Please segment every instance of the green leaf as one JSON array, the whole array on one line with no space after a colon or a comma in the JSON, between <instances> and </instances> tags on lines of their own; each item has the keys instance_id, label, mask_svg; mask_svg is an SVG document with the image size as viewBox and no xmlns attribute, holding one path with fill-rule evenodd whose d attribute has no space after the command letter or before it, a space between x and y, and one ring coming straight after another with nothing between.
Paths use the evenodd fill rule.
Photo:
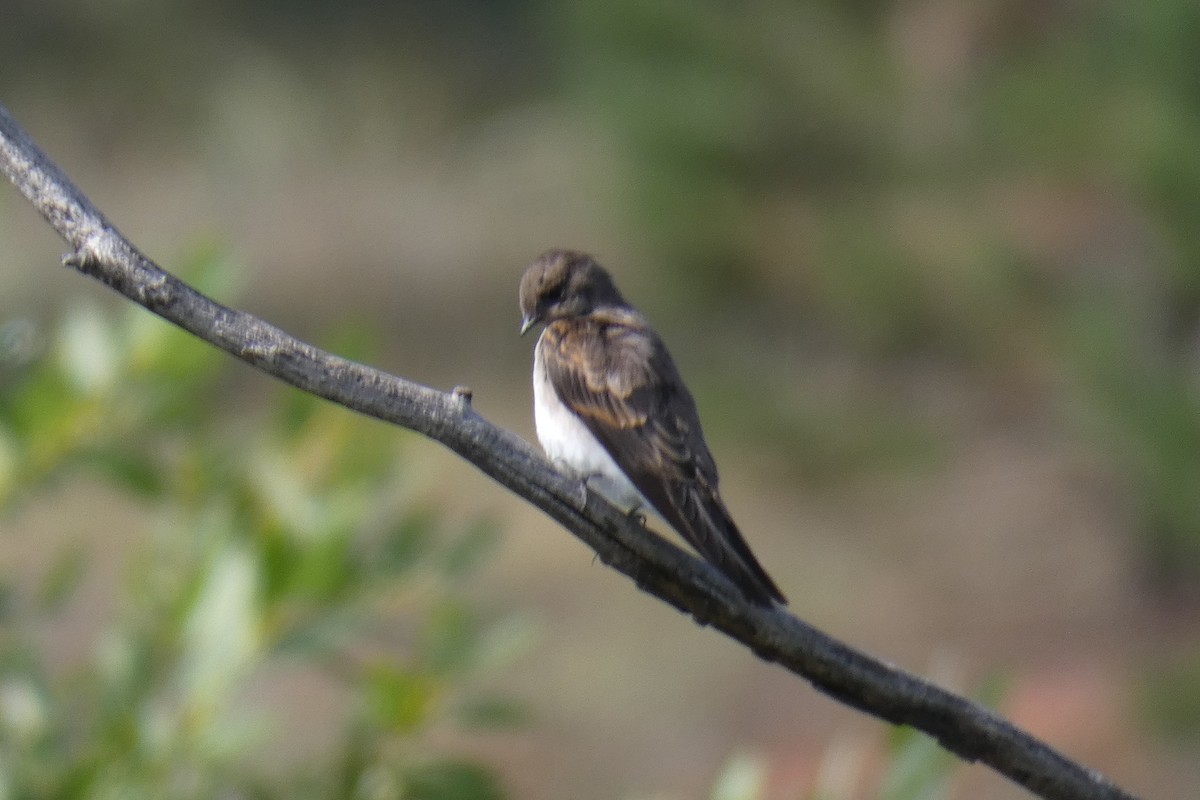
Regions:
<instances>
[{"instance_id":1,"label":"green leaf","mask_svg":"<svg viewBox=\"0 0 1200 800\"><path fill-rule=\"evenodd\" d=\"M10 576L6 574L0 574L0 622L9 622L18 615L20 607L20 594L12 583Z\"/></svg>"},{"instance_id":2,"label":"green leaf","mask_svg":"<svg viewBox=\"0 0 1200 800\"><path fill-rule=\"evenodd\" d=\"M462 604L445 600L429 613L424 631L422 653L424 663L436 674L460 673L472 666L478 640L475 620L471 612Z\"/></svg>"},{"instance_id":3,"label":"green leaf","mask_svg":"<svg viewBox=\"0 0 1200 800\"><path fill-rule=\"evenodd\" d=\"M59 360L65 374L77 390L85 394L94 394L109 390L117 380L123 356L117 333L111 320L97 308L90 304L73 308L63 321L59 346Z\"/></svg>"},{"instance_id":4,"label":"green leaf","mask_svg":"<svg viewBox=\"0 0 1200 800\"><path fill-rule=\"evenodd\" d=\"M368 708L374 718L387 729L404 734L411 734L428 723L433 708L441 693L439 681L427 673L403 669L390 665L378 665L369 670L366 682Z\"/></svg>"},{"instance_id":5,"label":"green leaf","mask_svg":"<svg viewBox=\"0 0 1200 800\"><path fill-rule=\"evenodd\" d=\"M159 464L145 455L129 449L105 448L90 454L85 460L114 481L119 487L127 490L145 499L160 497L165 490L167 477Z\"/></svg>"},{"instance_id":6,"label":"green leaf","mask_svg":"<svg viewBox=\"0 0 1200 800\"><path fill-rule=\"evenodd\" d=\"M236 682L247 674L260 650L259 621L256 603L259 586L259 563L251 551L239 543L230 543L213 560L182 628L181 679L185 697L191 705L203 707L216 706L229 695Z\"/></svg>"},{"instance_id":7,"label":"green leaf","mask_svg":"<svg viewBox=\"0 0 1200 800\"><path fill-rule=\"evenodd\" d=\"M1200 742L1200 651L1194 651L1169 663L1158 666L1141 680L1139 695L1141 714L1159 734L1181 741Z\"/></svg>"},{"instance_id":8,"label":"green leaf","mask_svg":"<svg viewBox=\"0 0 1200 800\"><path fill-rule=\"evenodd\" d=\"M479 637L474 658L476 668L491 671L507 667L532 650L540 635L540 626L537 620L530 615L518 614L511 614L488 626Z\"/></svg>"},{"instance_id":9,"label":"green leaf","mask_svg":"<svg viewBox=\"0 0 1200 800\"><path fill-rule=\"evenodd\" d=\"M292 548L293 560L284 584L288 591L319 602L333 603L347 591L351 591L357 582L357 566L350 558L351 539L343 532L329 532L315 540L304 542Z\"/></svg>"},{"instance_id":10,"label":"green leaf","mask_svg":"<svg viewBox=\"0 0 1200 800\"><path fill-rule=\"evenodd\" d=\"M52 724L50 716L52 709L44 688L36 679L26 675L6 675L0 685L0 729L8 746L14 743L32 745L48 733Z\"/></svg>"},{"instance_id":11,"label":"green leaf","mask_svg":"<svg viewBox=\"0 0 1200 800\"><path fill-rule=\"evenodd\" d=\"M298 391L284 391L276 410L275 422L281 432L287 439L300 434L327 401L309 393Z\"/></svg>"},{"instance_id":12,"label":"green leaf","mask_svg":"<svg viewBox=\"0 0 1200 800\"><path fill-rule=\"evenodd\" d=\"M380 333L370 320L364 317L359 317L339 323L332 331L321 338L323 348L344 358L364 363L370 363L378 360L380 353Z\"/></svg>"},{"instance_id":13,"label":"green leaf","mask_svg":"<svg viewBox=\"0 0 1200 800\"><path fill-rule=\"evenodd\" d=\"M13 403L5 409L8 422L15 436L31 451L54 449L44 440L51 439L56 441L69 438L82 405L81 399L62 373L44 361L28 378L20 388Z\"/></svg>"},{"instance_id":14,"label":"green leaf","mask_svg":"<svg viewBox=\"0 0 1200 800\"><path fill-rule=\"evenodd\" d=\"M480 519L469 526L449 547L442 559L442 570L447 577L461 577L470 573L485 561L494 551L500 539L499 529L495 522L489 519Z\"/></svg>"},{"instance_id":15,"label":"green leaf","mask_svg":"<svg viewBox=\"0 0 1200 800\"><path fill-rule=\"evenodd\" d=\"M374 572L387 576L397 576L411 570L431 552L436 542L437 525L434 515L428 510L414 510L403 517L386 535L377 552L371 556L371 566Z\"/></svg>"},{"instance_id":16,"label":"green leaf","mask_svg":"<svg viewBox=\"0 0 1200 800\"><path fill-rule=\"evenodd\" d=\"M20 477L18 470L20 456L18 442L2 423L0 423L0 510L4 507L9 498L16 492Z\"/></svg>"},{"instance_id":17,"label":"green leaf","mask_svg":"<svg viewBox=\"0 0 1200 800\"><path fill-rule=\"evenodd\" d=\"M450 761L444 761L412 768L406 774L405 800L503 800L505 795L497 778L490 770L475 764Z\"/></svg>"},{"instance_id":18,"label":"green leaf","mask_svg":"<svg viewBox=\"0 0 1200 800\"><path fill-rule=\"evenodd\" d=\"M728 761L717 779L710 796L711 800L759 800L763 795L766 782L766 767L761 758L745 754L735 756Z\"/></svg>"},{"instance_id":19,"label":"green leaf","mask_svg":"<svg viewBox=\"0 0 1200 800\"><path fill-rule=\"evenodd\" d=\"M464 704L459 711L458 718L463 724L484 729L508 729L523 726L529 723L531 716L530 710L524 703L508 697L485 696L472 699Z\"/></svg>"},{"instance_id":20,"label":"green leaf","mask_svg":"<svg viewBox=\"0 0 1200 800\"><path fill-rule=\"evenodd\" d=\"M278 634L278 639L273 649L277 654L295 657L322 658L343 650L365 628L363 614L357 610L334 607L314 615L309 615L297 622L291 622L291 627Z\"/></svg>"},{"instance_id":21,"label":"green leaf","mask_svg":"<svg viewBox=\"0 0 1200 800\"><path fill-rule=\"evenodd\" d=\"M43 578L39 587L37 603L39 607L46 611L56 611L73 593L86 573L88 549L77 544L64 549L55 560Z\"/></svg>"},{"instance_id":22,"label":"green leaf","mask_svg":"<svg viewBox=\"0 0 1200 800\"><path fill-rule=\"evenodd\" d=\"M903 726L896 729L890 748L891 757L881 783L879 795L880 800L934 800L946 796L948 789L948 780L958 762L932 738L909 727Z\"/></svg>"}]
</instances>

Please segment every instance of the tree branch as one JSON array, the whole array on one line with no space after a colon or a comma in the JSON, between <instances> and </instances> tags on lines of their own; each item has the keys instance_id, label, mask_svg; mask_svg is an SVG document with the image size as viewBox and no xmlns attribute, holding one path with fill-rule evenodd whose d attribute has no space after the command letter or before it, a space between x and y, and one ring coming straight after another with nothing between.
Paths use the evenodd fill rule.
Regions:
<instances>
[{"instance_id":1,"label":"tree branch","mask_svg":"<svg viewBox=\"0 0 1200 800\"><path fill-rule=\"evenodd\" d=\"M220 305L158 267L126 240L38 147L4 107L0 105L0 169L72 248L63 263L99 280L154 313L282 381L366 415L416 431L448 447L496 481L546 513L597 552L602 561L632 578L639 587L746 645L762 659L777 662L840 701L885 720L921 730L964 759L983 762L1044 799L1134 798L1098 773L1072 761L984 707L855 650L778 608L766 609L749 604L717 570L658 536L654 536L593 493L582 494L580 484L556 471L522 439L489 423L473 410L467 389L444 393L326 353L249 314Z\"/></svg>"}]
</instances>

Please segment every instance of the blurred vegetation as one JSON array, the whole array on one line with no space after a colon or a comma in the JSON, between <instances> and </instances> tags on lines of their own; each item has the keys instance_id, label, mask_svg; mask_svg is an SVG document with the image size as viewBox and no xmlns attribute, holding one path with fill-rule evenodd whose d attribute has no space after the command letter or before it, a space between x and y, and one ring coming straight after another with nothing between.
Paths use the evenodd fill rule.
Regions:
<instances>
[{"instance_id":1,"label":"blurred vegetation","mask_svg":"<svg viewBox=\"0 0 1200 800\"><path fill-rule=\"evenodd\" d=\"M572 121L580 153L616 152L607 185L572 184L639 262L611 265L697 334L671 345L710 370L693 376L709 427L812 481L930 463L954 446L938 381L915 392L913 383L949 375L995 402L978 424L1009 424L1009 401L1029 412L1031 436L1066 427L1114 487L1111 512L1126 517L1151 590L1163 596L1200 595L1200 229L1193 220L1200 197L1200 7L1184 0L1152 0L1140 4L1007 1L886 3L766 0L735 4L654 0L304 2L81 2L12 3L0 32L0 84L32 108L52 84L62 126L83 131L97 161L112 157L133 128L163 138L223 134L220 160L287 171L375 140L428 147L429 159L469 162L470 133L505 115ZM207 413L195 401L200 373L218 366L187 340L155 369L175 370L176 382L136 384L122 336L137 345L150 323L106 323L91 312L75 312L65 321L58 374L29 361L39 333L18 319L0 328L5 429L0 434L0 492L14 505L68 469L98 469L154 503L177 492L178 518L217 527L212 542L240 540L226 531L288 485L233 490L247 457L214 451L221 437L179 454ZM293 589L285 578L304 558L282 533L232 559L265 557L262 597ZM1171 692L1145 701L1165 732L1195 729L1196 705L1153 699L1195 690L1194 669L1164 679ZM287 400L264 458L292 465L279 451L327 413ZM94 428L134 430L146 414L161 415L163 438L115 437L97 446ZM313 568L304 592L335 599L353 579ZM124 404L96 406L80 386L109 386L117 373ZM68 589L80 558L66 555L44 591L47 597ZM350 539L330 535L320 547L353 563ZM222 514L202 514L200 498L224 495ZM235 154L243 137L261 147Z\"/></svg>"},{"instance_id":2,"label":"blurred vegetation","mask_svg":"<svg viewBox=\"0 0 1200 800\"><path fill-rule=\"evenodd\" d=\"M1200 92L1193 43L1200 32L1200 12L1182 0L1121 4L1002 2L897 4L762 0L736 5L675 0L378 2L78 3L18 4L0 34L0 69L19 95L52 80L102 155L135 124L164 135L229 123L241 133L221 146L266 135L264 152L284 170L362 142L377 126L410 145L460 148L463 132L516 109L574 120L593 142L608 142L619 158L606 187L580 185L655 267L640 276L661 311L716 320L711 333L678 345L702 353L715 376L745 370L777 400L752 420L716 413L710 426L772 451L803 478L825 480L882 464L927 464L945 435L925 398L913 401L901 377L912 365L969 372L984 390L1016 393L1066 419L1118 477L1154 588L1192 593L1200 583L1200 380L1200 229L1192 221L1200 190ZM767 365L774 356L794 365L855 364L853 376L825 394L790 385ZM738 381L710 381L714 407L738 407ZM275 126L254 113L256 93L272 100ZM242 126L227 119L231 105L250 114ZM299 145L305 137L319 140L324 152ZM719 330L737 339L721 352Z\"/></svg>"},{"instance_id":3,"label":"blurred vegetation","mask_svg":"<svg viewBox=\"0 0 1200 800\"><path fill-rule=\"evenodd\" d=\"M626 223L653 248L668 302L705 309L754 308L736 324L759 330L758 345L785 357L823 344L846 359L887 369L917 362L966 366L990 382L1036 386L1113 465L1129 492L1153 587L1192 594L1200 585L1200 229L1193 220L1200 193L1200 84L1191 44L1200 32L1200 14L1192 4L1167 0L1136 6L1055 3L877 4L761 0L739 7L666 0L601 4L578 0L562 11L562 94L625 146L631 172L622 201ZM796 453L817 453L809 472L830 474L829 451L859 455L842 467L879 462L898 452L923 459L920 418L894 403L872 415L857 386L815 414L825 425L798 425L812 405L786 392L793 413L768 405L756 438ZM872 425L871 416L887 416L892 425ZM804 433L824 429L825 443Z\"/></svg>"},{"instance_id":4,"label":"blurred vegetation","mask_svg":"<svg viewBox=\"0 0 1200 800\"><path fill-rule=\"evenodd\" d=\"M1173 656L1156 666L1140 679L1141 709L1145 722L1165 738L1178 742L1191 752L1200 741L1200 648L1193 646L1183 653Z\"/></svg>"},{"instance_id":5,"label":"blurred vegetation","mask_svg":"<svg viewBox=\"0 0 1200 800\"><path fill-rule=\"evenodd\" d=\"M0 362L0 510L10 518L28 504L49 501L58 482L86 476L103 479L137 500L155 522L153 534L129 553L115 616L101 621L86 659L68 667L50 663L35 631L70 604L98 544L67 547L36 583L0 574L4 595L0 649L0 798L196 797L490 799L505 795L492 769L432 745L433 733L512 726L525 716L519 704L486 691L487 678L520 654L530 630L520 619L480 613L464 593L465 582L493 549L498 531L487 520L453 531L403 492L411 461L402 455L404 435L283 387L254 421L230 416L216 400L234 361L133 306L113 314L82 305L66 311L61 324L43 332L22 319L5 324ZM264 769L262 753L289 741L274 710L255 697L287 669L308 669L338 688L349 710L323 724L331 744L319 757ZM199 256L187 273L203 288L228 297L231 265L211 254ZM361 335L339 341L341 351L363 356Z\"/></svg>"},{"instance_id":6,"label":"blurred vegetation","mask_svg":"<svg viewBox=\"0 0 1200 800\"><path fill-rule=\"evenodd\" d=\"M908 727L901 726L892 729L884 748L882 765L865 752L848 752L835 743L828 748L822 773L817 786L798 795L805 800L843 800L854 797L868 797L874 800L941 800L950 796L953 777L963 766L959 760L941 747L935 740ZM772 795L768 790L770 767L763 758L748 752L731 757L724 765L707 796L709 800L764 800Z\"/></svg>"},{"instance_id":7,"label":"blurred vegetation","mask_svg":"<svg viewBox=\"0 0 1200 800\"><path fill-rule=\"evenodd\" d=\"M961 776L967 766L931 737L908 726L893 726L886 731L880 747L864 743L835 739L827 746L815 784L795 796L807 800L843 800L860 797L875 800L940 800L954 796L953 790L956 777ZM709 800L762 800L773 795L769 792L770 764L755 753L740 753L729 759L724 765L708 795ZM985 681L974 696L984 706L997 707L1009 688L1006 677L998 674ZM934 681L952 686L955 681L947 669L942 667Z\"/></svg>"}]
</instances>

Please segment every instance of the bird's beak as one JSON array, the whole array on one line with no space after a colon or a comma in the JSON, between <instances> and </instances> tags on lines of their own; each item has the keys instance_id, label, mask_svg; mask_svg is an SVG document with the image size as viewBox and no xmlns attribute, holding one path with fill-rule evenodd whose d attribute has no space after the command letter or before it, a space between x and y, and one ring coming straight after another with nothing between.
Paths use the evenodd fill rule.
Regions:
<instances>
[{"instance_id":1,"label":"bird's beak","mask_svg":"<svg viewBox=\"0 0 1200 800\"><path fill-rule=\"evenodd\" d=\"M536 316L537 315L529 314L523 317L522 323L520 329L520 335L525 335L531 327L536 324L538 320Z\"/></svg>"}]
</instances>

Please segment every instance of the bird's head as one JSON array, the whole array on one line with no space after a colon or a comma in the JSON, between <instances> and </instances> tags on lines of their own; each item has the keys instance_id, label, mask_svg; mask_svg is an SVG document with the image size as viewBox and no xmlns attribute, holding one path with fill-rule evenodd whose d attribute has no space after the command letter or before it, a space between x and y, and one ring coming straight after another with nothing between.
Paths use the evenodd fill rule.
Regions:
<instances>
[{"instance_id":1,"label":"bird's head","mask_svg":"<svg viewBox=\"0 0 1200 800\"><path fill-rule=\"evenodd\" d=\"M624 305L624 301L606 270L587 254L563 249L552 249L539 256L526 270L520 282L519 301L522 318L521 334L526 333L534 324L584 315L599 307Z\"/></svg>"}]
</instances>

